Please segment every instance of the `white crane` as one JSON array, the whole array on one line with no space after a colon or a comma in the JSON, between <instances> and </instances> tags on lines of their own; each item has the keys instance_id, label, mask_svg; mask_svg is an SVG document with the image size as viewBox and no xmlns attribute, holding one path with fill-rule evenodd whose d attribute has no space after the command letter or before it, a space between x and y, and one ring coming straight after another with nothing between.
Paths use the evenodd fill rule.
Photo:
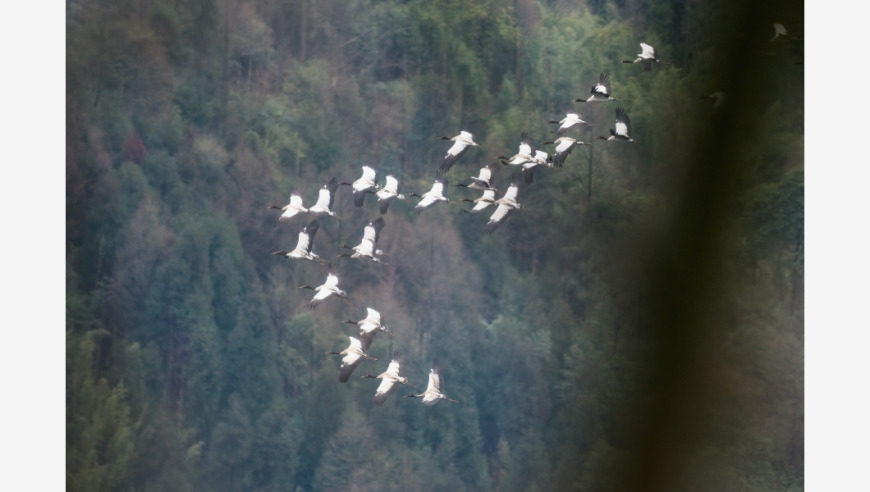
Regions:
<instances>
[{"instance_id":1,"label":"white crane","mask_svg":"<svg viewBox=\"0 0 870 492\"><path fill-rule=\"evenodd\" d=\"M552 120L547 123L558 124L560 125L557 130L556 133L561 136L569 129L577 125L582 124L589 126L595 126L587 122L582 119L582 116L577 113L567 113L565 117L559 121Z\"/></svg>"},{"instance_id":2,"label":"white crane","mask_svg":"<svg viewBox=\"0 0 870 492\"><path fill-rule=\"evenodd\" d=\"M533 152L532 141L524 131L521 135L521 142L518 148L518 153L509 158L500 155L499 158L504 165L522 165L534 161Z\"/></svg>"},{"instance_id":3,"label":"white crane","mask_svg":"<svg viewBox=\"0 0 870 492\"><path fill-rule=\"evenodd\" d=\"M601 136L593 137L596 139L602 139L608 141L620 141L632 143L635 141L630 137L631 127L630 120L623 107L617 107L615 111L616 116L614 129L610 129L611 136L607 137Z\"/></svg>"},{"instance_id":4,"label":"white crane","mask_svg":"<svg viewBox=\"0 0 870 492\"><path fill-rule=\"evenodd\" d=\"M447 151L437 172L436 176L440 177L447 173L459 158L467 151L470 146L479 146L474 140L472 134L463 130L460 134L450 138L443 136L439 139L453 141L454 143Z\"/></svg>"},{"instance_id":5,"label":"white crane","mask_svg":"<svg viewBox=\"0 0 870 492\"><path fill-rule=\"evenodd\" d=\"M405 200L405 195L398 193L398 189L399 183L397 179L391 175L386 175L386 184L375 193L378 198L380 213L383 215L387 213L390 203L395 199Z\"/></svg>"},{"instance_id":6,"label":"white crane","mask_svg":"<svg viewBox=\"0 0 870 492\"><path fill-rule=\"evenodd\" d=\"M295 193L290 195L289 203L282 207L276 205L272 205L267 208L281 210L282 212L278 219L279 222L283 222L288 220L300 213L307 213L308 209L303 206L303 201L301 196Z\"/></svg>"},{"instance_id":7,"label":"white crane","mask_svg":"<svg viewBox=\"0 0 870 492\"><path fill-rule=\"evenodd\" d=\"M585 145L590 146L591 144L580 141L571 137L560 137L553 141L542 142L542 145L552 144L556 145L551 161L554 167L562 168L565 160L576 145Z\"/></svg>"},{"instance_id":8,"label":"white crane","mask_svg":"<svg viewBox=\"0 0 870 492\"><path fill-rule=\"evenodd\" d=\"M524 163L522 166L522 173L523 179L526 184L529 184L533 182L535 168L539 166L550 167L554 167L547 152L539 150L535 150L535 154L530 162Z\"/></svg>"},{"instance_id":9,"label":"white crane","mask_svg":"<svg viewBox=\"0 0 870 492\"><path fill-rule=\"evenodd\" d=\"M339 382L346 383L354 370L364 358L371 360L379 360L370 356L364 352L365 349L362 345L359 339L349 336L350 344L346 349L340 352L330 351L325 354L331 354L344 355L341 361L339 376Z\"/></svg>"},{"instance_id":10,"label":"white crane","mask_svg":"<svg viewBox=\"0 0 870 492\"><path fill-rule=\"evenodd\" d=\"M354 203L356 207L362 207L367 193L376 193L380 186L377 182L377 174L376 170L368 166L362 166L363 173L361 177L352 183L340 182L339 185L348 185L352 187L353 193Z\"/></svg>"},{"instance_id":11,"label":"white crane","mask_svg":"<svg viewBox=\"0 0 870 492\"><path fill-rule=\"evenodd\" d=\"M485 190L491 188L491 180L494 163L491 163L481 168L477 177L470 177L472 184L457 184L456 187L464 187L470 189Z\"/></svg>"},{"instance_id":12,"label":"white crane","mask_svg":"<svg viewBox=\"0 0 870 492\"><path fill-rule=\"evenodd\" d=\"M511 184L503 196L494 202L498 205L485 227L486 232L490 234L502 223L506 220L509 215L513 210L521 208L521 205L517 202L518 188L515 184Z\"/></svg>"},{"instance_id":13,"label":"white crane","mask_svg":"<svg viewBox=\"0 0 870 492\"><path fill-rule=\"evenodd\" d=\"M307 306L308 309L315 309L317 305L321 303L326 299L333 295L336 295L345 298L346 296L346 292L338 288L339 278L333 273L329 273L325 282L321 285L317 287L313 287L306 285L298 287L301 289L308 289L315 290L316 293Z\"/></svg>"},{"instance_id":14,"label":"white crane","mask_svg":"<svg viewBox=\"0 0 870 492\"><path fill-rule=\"evenodd\" d=\"M346 257L372 261L378 263L388 266L389 264L385 262L378 257L384 253L381 250L377 249L374 242L364 238L359 245L352 248L345 246L343 246L349 249L353 249L354 253L349 255L345 253L341 253L338 257Z\"/></svg>"},{"instance_id":15,"label":"white crane","mask_svg":"<svg viewBox=\"0 0 870 492\"><path fill-rule=\"evenodd\" d=\"M371 344L377 332L382 331L392 335L395 332L390 331L386 325L382 324L380 312L368 306L366 318L358 321L344 320L345 323L358 325L360 330L360 339L364 350L367 350Z\"/></svg>"},{"instance_id":16,"label":"white crane","mask_svg":"<svg viewBox=\"0 0 870 492\"><path fill-rule=\"evenodd\" d=\"M383 228L385 224L385 221L383 217L380 217L366 225L363 231L363 239L370 241L376 245L378 244L380 232Z\"/></svg>"},{"instance_id":17,"label":"white crane","mask_svg":"<svg viewBox=\"0 0 870 492\"><path fill-rule=\"evenodd\" d=\"M366 374L361 378L376 378L382 380L376 391L373 402L376 406L382 406L388 397L395 389L397 384L403 384L416 388L408 383L408 378L399 375L403 360L395 351L393 357L386 371L377 376Z\"/></svg>"},{"instance_id":18,"label":"white crane","mask_svg":"<svg viewBox=\"0 0 870 492\"><path fill-rule=\"evenodd\" d=\"M381 250L377 249L377 244L380 232L385 223L383 216L369 223L363 230L363 237L361 241L357 246L351 247L341 243L340 247L353 250L356 253L349 255L342 253L338 257L345 257L365 259L383 263L377 256L384 254Z\"/></svg>"},{"instance_id":19,"label":"white crane","mask_svg":"<svg viewBox=\"0 0 870 492\"><path fill-rule=\"evenodd\" d=\"M616 99L611 96L610 81L608 75L602 73L597 84L593 86L590 92L591 95L586 99L577 98L572 101L574 102L598 102L621 101L625 101L622 99Z\"/></svg>"},{"instance_id":20,"label":"white crane","mask_svg":"<svg viewBox=\"0 0 870 492\"><path fill-rule=\"evenodd\" d=\"M427 389L422 393L417 395L411 394L405 396L407 397L422 398L422 403L427 406L431 407L440 400L445 400L457 403L459 402L450 398L443 394L442 367L438 364L437 360L433 360L433 366L430 370L428 378L428 384Z\"/></svg>"},{"instance_id":21,"label":"white crane","mask_svg":"<svg viewBox=\"0 0 870 492\"><path fill-rule=\"evenodd\" d=\"M294 250L288 252L283 250L271 253L274 255L282 255L289 259L301 259L318 262L322 264L325 262L318 255L312 252L313 240L316 233L319 228L318 220L314 219L299 232L297 244Z\"/></svg>"},{"instance_id":22,"label":"white crane","mask_svg":"<svg viewBox=\"0 0 870 492\"><path fill-rule=\"evenodd\" d=\"M475 204L467 213L472 214L476 214L485 209L494 203L496 199L495 196L497 190L491 187L490 189L484 190L482 196L473 200L465 198L460 199L463 201L471 202Z\"/></svg>"},{"instance_id":23,"label":"white crane","mask_svg":"<svg viewBox=\"0 0 870 492\"><path fill-rule=\"evenodd\" d=\"M334 176L329 182L320 189L317 202L308 209L308 213L315 215L326 215L339 218L332 209L337 188L340 185Z\"/></svg>"},{"instance_id":24,"label":"white crane","mask_svg":"<svg viewBox=\"0 0 870 492\"><path fill-rule=\"evenodd\" d=\"M436 178L430 191L426 192L421 195L414 193L409 193L410 196L421 198L420 202L416 205L414 209L417 214L440 201L449 201L446 195L448 183L448 178L444 176Z\"/></svg>"},{"instance_id":25,"label":"white crane","mask_svg":"<svg viewBox=\"0 0 870 492\"><path fill-rule=\"evenodd\" d=\"M622 63L642 63L645 71L650 71L651 69L652 63L666 63L656 58L655 49L647 43L639 43L643 51L633 60L622 60Z\"/></svg>"}]
</instances>

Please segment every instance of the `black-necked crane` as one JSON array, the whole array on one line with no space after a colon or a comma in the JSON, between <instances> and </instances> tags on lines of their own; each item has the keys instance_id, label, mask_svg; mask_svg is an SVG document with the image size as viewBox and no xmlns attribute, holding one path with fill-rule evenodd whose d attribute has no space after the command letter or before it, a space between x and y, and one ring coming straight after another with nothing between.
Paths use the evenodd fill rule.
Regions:
<instances>
[{"instance_id":1,"label":"black-necked crane","mask_svg":"<svg viewBox=\"0 0 870 492\"><path fill-rule=\"evenodd\" d=\"M332 209L336 191L339 185L337 180L334 176L329 182L320 189L317 202L315 204L308 208L308 213L315 215L326 215L338 218L338 217Z\"/></svg>"},{"instance_id":2,"label":"black-necked crane","mask_svg":"<svg viewBox=\"0 0 870 492\"><path fill-rule=\"evenodd\" d=\"M345 246L346 248L354 250L354 253L349 255L345 253L341 253L338 257L345 257L354 258L362 260L368 260L388 266L389 264L385 262L378 257L384 253L381 250L377 249L376 245L373 241L363 238L360 244L352 248Z\"/></svg>"},{"instance_id":3,"label":"black-necked crane","mask_svg":"<svg viewBox=\"0 0 870 492\"><path fill-rule=\"evenodd\" d=\"M326 299L334 295L344 298L346 297L346 292L338 288L338 284L339 280L338 276L330 272L327 277L326 281L321 285L317 287L313 287L306 285L298 287L301 289L308 289L315 290L316 293L307 306L308 309L314 309Z\"/></svg>"},{"instance_id":4,"label":"black-necked crane","mask_svg":"<svg viewBox=\"0 0 870 492\"><path fill-rule=\"evenodd\" d=\"M460 199L463 201L471 202L475 204L467 213L472 214L476 214L485 209L494 203L496 199L495 196L497 190L491 187L490 189L484 190L482 196L473 200L465 198Z\"/></svg>"},{"instance_id":5,"label":"black-necked crane","mask_svg":"<svg viewBox=\"0 0 870 492\"><path fill-rule=\"evenodd\" d=\"M554 167L547 152L540 150L535 150L535 154L530 162L524 163L522 166L522 173L523 179L526 184L529 184L533 182L535 169L539 166L548 167Z\"/></svg>"},{"instance_id":6,"label":"black-necked crane","mask_svg":"<svg viewBox=\"0 0 870 492\"><path fill-rule=\"evenodd\" d=\"M422 398L422 403L427 406L431 407L440 400L445 400L457 403L459 402L450 398L443 394L443 386L442 367L438 364L437 360L433 360L433 365L429 372L427 389L422 393L417 395L413 394L406 395L406 397Z\"/></svg>"},{"instance_id":7,"label":"black-necked crane","mask_svg":"<svg viewBox=\"0 0 870 492\"><path fill-rule=\"evenodd\" d=\"M354 203L356 207L362 207L367 193L376 193L380 186L377 182L377 174L376 170L368 166L362 166L363 173L361 177L352 183L340 182L339 185L347 185L352 187L353 193Z\"/></svg>"},{"instance_id":8,"label":"black-necked crane","mask_svg":"<svg viewBox=\"0 0 870 492\"><path fill-rule=\"evenodd\" d=\"M271 253L274 255L282 255L289 259L301 259L318 262L322 264L325 263L318 255L312 252L313 240L316 233L319 228L318 220L314 219L299 232L297 244L294 250L288 252L283 250Z\"/></svg>"},{"instance_id":9,"label":"black-necked crane","mask_svg":"<svg viewBox=\"0 0 870 492\"><path fill-rule=\"evenodd\" d=\"M576 98L571 102L598 102L621 101L625 101L622 99L616 99L611 96L610 82L608 74L600 74L599 82L591 88L590 95L587 99Z\"/></svg>"},{"instance_id":10,"label":"black-necked crane","mask_svg":"<svg viewBox=\"0 0 870 492\"><path fill-rule=\"evenodd\" d=\"M636 59L632 60L622 60L622 63L642 63L645 71L650 71L651 69L652 63L667 63L656 58L655 49L651 45L644 43L639 43L642 49L641 53L637 55Z\"/></svg>"},{"instance_id":11,"label":"black-necked crane","mask_svg":"<svg viewBox=\"0 0 870 492\"><path fill-rule=\"evenodd\" d=\"M282 207L276 205L272 205L267 208L281 210L282 212L278 219L279 222L287 221L299 213L307 213L308 209L303 206L303 201L301 196L295 193L290 195L289 203Z\"/></svg>"},{"instance_id":12,"label":"black-necked crane","mask_svg":"<svg viewBox=\"0 0 870 492\"><path fill-rule=\"evenodd\" d=\"M395 199L405 200L405 196L398 193L399 182L393 175L386 175L386 184L375 193L378 198L380 213L383 215L387 213L390 203Z\"/></svg>"},{"instance_id":13,"label":"black-necked crane","mask_svg":"<svg viewBox=\"0 0 870 492\"><path fill-rule=\"evenodd\" d=\"M400 375L403 358L399 356L397 352L394 352L393 357L386 371L377 376L367 374L360 377L365 378L376 378L382 380L376 391L373 402L376 406L382 406L388 397L395 389L397 384L404 384L416 389L414 386L408 383L408 378Z\"/></svg>"},{"instance_id":14,"label":"black-necked crane","mask_svg":"<svg viewBox=\"0 0 870 492\"><path fill-rule=\"evenodd\" d=\"M563 119L559 121L552 120L547 123L558 124L560 125L556 131L557 134L561 136L569 129L577 125L583 124L589 126L595 126L587 122L582 119L582 116L577 113L567 113Z\"/></svg>"},{"instance_id":15,"label":"black-necked crane","mask_svg":"<svg viewBox=\"0 0 870 492\"><path fill-rule=\"evenodd\" d=\"M395 334L388 329L386 325L382 324L381 315L378 311L368 306L366 318L358 321L344 320L345 323L358 325L360 330L360 339L364 350L367 350L371 344L377 332L382 331L391 334Z\"/></svg>"},{"instance_id":16,"label":"black-necked crane","mask_svg":"<svg viewBox=\"0 0 870 492\"><path fill-rule=\"evenodd\" d=\"M447 193L448 179L446 176L441 176L436 179L430 191L426 192L421 195L414 193L409 193L410 196L421 198L420 202L416 205L414 209L417 214L440 201L449 201L446 194Z\"/></svg>"},{"instance_id":17,"label":"black-necked crane","mask_svg":"<svg viewBox=\"0 0 870 492\"><path fill-rule=\"evenodd\" d=\"M518 153L509 158L500 155L499 158L504 165L522 165L534 161L533 150L533 142L526 132L521 133L521 142L518 148Z\"/></svg>"},{"instance_id":18,"label":"black-necked crane","mask_svg":"<svg viewBox=\"0 0 870 492\"><path fill-rule=\"evenodd\" d=\"M379 240L380 232L383 228L385 224L385 221L383 217L380 217L366 225L363 231L363 239L373 242L376 246Z\"/></svg>"},{"instance_id":19,"label":"black-necked crane","mask_svg":"<svg viewBox=\"0 0 870 492\"><path fill-rule=\"evenodd\" d=\"M591 145L591 144L580 141L571 137L561 137L553 141L542 142L542 145L552 144L556 145L551 160L553 166L559 168L563 167L564 161L576 145Z\"/></svg>"},{"instance_id":20,"label":"black-necked crane","mask_svg":"<svg viewBox=\"0 0 870 492\"><path fill-rule=\"evenodd\" d=\"M371 360L379 360L370 356L364 352L365 348L359 339L349 336L350 344L346 349L340 352L330 351L325 354L330 354L343 355L340 368L339 377L339 382L346 383L354 370L364 358Z\"/></svg>"},{"instance_id":21,"label":"black-necked crane","mask_svg":"<svg viewBox=\"0 0 870 492\"><path fill-rule=\"evenodd\" d=\"M506 220L509 215L513 210L521 208L521 205L517 202L518 188L515 184L511 184L503 196L494 202L498 205L485 227L486 232L490 234L502 223Z\"/></svg>"},{"instance_id":22,"label":"black-necked crane","mask_svg":"<svg viewBox=\"0 0 870 492\"><path fill-rule=\"evenodd\" d=\"M492 188L491 183L492 171L495 163L491 163L481 168L477 177L470 176L472 183L468 184L457 184L456 187L464 187L470 189L484 190Z\"/></svg>"},{"instance_id":23,"label":"black-necked crane","mask_svg":"<svg viewBox=\"0 0 870 492\"><path fill-rule=\"evenodd\" d=\"M632 143L635 141L630 137L631 127L630 120L625 110L621 107L617 107L615 111L616 116L614 129L610 129L611 134L609 137L599 136L593 138L598 139L602 139L608 141L620 141Z\"/></svg>"},{"instance_id":24,"label":"black-necked crane","mask_svg":"<svg viewBox=\"0 0 870 492\"><path fill-rule=\"evenodd\" d=\"M440 139L452 141L455 143L448 149L437 172L436 176L440 177L447 173L460 157L467 151L469 147L479 145L474 141L472 133L462 130L459 134L451 138L444 136L440 137Z\"/></svg>"},{"instance_id":25,"label":"black-necked crane","mask_svg":"<svg viewBox=\"0 0 870 492\"><path fill-rule=\"evenodd\" d=\"M341 243L340 247L353 250L356 253L349 255L343 253L338 256L345 257L365 259L371 260L377 262L384 263L377 257L383 254L382 250L377 249L377 244L380 232L385 223L383 216L369 223L363 230L363 237L361 241L357 246L351 247Z\"/></svg>"}]
</instances>

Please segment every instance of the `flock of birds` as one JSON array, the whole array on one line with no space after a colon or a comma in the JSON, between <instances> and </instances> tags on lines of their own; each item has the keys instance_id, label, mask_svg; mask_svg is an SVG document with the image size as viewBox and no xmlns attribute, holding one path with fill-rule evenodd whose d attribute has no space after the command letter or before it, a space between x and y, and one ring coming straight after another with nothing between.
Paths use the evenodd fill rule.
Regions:
<instances>
[{"instance_id":1,"label":"flock of birds","mask_svg":"<svg viewBox=\"0 0 870 492\"><path fill-rule=\"evenodd\" d=\"M342 253L338 256L389 266L381 257L385 253L377 247L379 236L385 224L384 217L394 199L405 200L406 196L399 193L399 180L388 174L383 185L379 184L378 172L370 166L362 166L362 177L352 182L340 182L334 177L320 189L315 204L305 208L302 196L293 192L287 205L267 207L281 210L278 222L286 222L301 214L316 216L299 233L295 249L271 253L293 260L305 260L325 265L330 263L313 252L314 237L320 226L317 217L331 217L340 219L332 208L339 186L351 186L355 208L365 207L366 195L376 195L380 216L364 227L362 240L355 246L339 245L353 254ZM475 215L492 206L496 207L483 229L490 234L516 210L522 209L518 199L519 185L512 181L499 198L492 181L493 171L502 166L518 166L516 182L521 174L523 184L533 184L535 170L539 167L561 168L574 147L592 145L570 135L576 129L594 125L585 121L579 113L569 112L560 120L547 122L559 125L554 132L559 137L540 145L555 145L552 155L536 147L526 132L522 134L518 152L510 157L499 155L495 161L481 168L476 176L470 176L470 182L455 186L483 192L477 199L460 199L475 204L465 212ZM357 324L359 337L349 336L349 346L340 352L331 351L326 354L342 355L338 381L346 384L357 366L365 359L378 361L366 352L379 331L394 335L383 322L380 312L368 306L366 317L358 321L344 320L347 324ZM439 137L453 143L442 159L430 190L422 194L407 193L420 199L413 209L417 214L441 202L448 202L448 173L470 148L479 146L470 132L463 130L453 138ZM395 351L387 368L377 376L366 374L360 377L381 379L372 401L380 407L400 383L415 388L402 373L403 357ZM442 367L435 358L429 371L427 388L423 393L405 395L422 399L423 405L432 406L440 400L457 402L443 394ZM325 282L317 287L303 285L298 288L315 290L315 294L307 304L308 309L313 309L331 297L346 299L347 293L339 287L339 278L331 266ZM597 136L592 139L633 143L630 119L624 108L619 106L615 108L615 121L609 136ZM612 97L609 76L602 73L586 98L578 98L571 101L585 103L625 101ZM658 59L654 47L640 42L641 52L632 60L622 60L623 63L642 64L644 71L650 71L653 63L668 63ZM775 24L776 36L784 35L784 28Z\"/></svg>"}]
</instances>

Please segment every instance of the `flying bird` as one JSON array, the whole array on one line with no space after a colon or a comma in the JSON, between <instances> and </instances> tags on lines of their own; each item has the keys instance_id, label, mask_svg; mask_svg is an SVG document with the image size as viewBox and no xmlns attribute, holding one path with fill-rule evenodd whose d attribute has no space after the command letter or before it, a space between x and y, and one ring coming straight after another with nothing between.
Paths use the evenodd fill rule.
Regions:
<instances>
[{"instance_id":1,"label":"flying bird","mask_svg":"<svg viewBox=\"0 0 870 492\"><path fill-rule=\"evenodd\" d=\"M376 391L373 402L376 406L382 406L388 397L395 389L397 384L403 384L414 387L408 383L408 378L399 375L403 362L403 358L399 356L395 351L393 357L386 371L377 376L366 374L361 378L376 378L382 380Z\"/></svg>"},{"instance_id":2,"label":"flying bird","mask_svg":"<svg viewBox=\"0 0 870 492\"><path fill-rule=\"evenodd\" d=\"M518 153L509 158L500 155L499 158L504 165L522 165L534 161L533 152L533 143L526 131L521 134L521 142L518 148Z\"/></svg>"},{"instance_id":3,"label":"flying bird","mask_svg":"<svg viewBox=\"0 0 870 492\"><path fill-rule=\"evenodd\" d=\"M666 63L656 58L655 49L651 46L645 43L639 43L643 51L633 60L622 60L622 63L642 63L645 71L650 71L651 69L652 63Z\"/></svg>"},{"instance_id":4,"label":"flying bird","mask_svg":"<svg viewBox=\"0 0 870 492\"><path fill-rule=\"evenodd\" d=\"M491 188L491 183L492 171L495 163L491 163L481 168L477 177L470 177L472 184L457 184L456 186L470 189L485 190Z\"/></svg>"},{"instance_id":5,"label":"flying bird","mask_svg":"<svg viewBox=\"0 0 870 492\"><path fill-rule=\"evenodd\" d=\"M535 154L530 162L524 163L522 166L522 173L523 179L526 184L533 183L535 168L539 166L550 167L554 167L547 152L539 150L535 150Z\"/></svg>"},{"instance_id":6,"label":"flying bird","mask_svg":"<svg viewBox=\"0 0 870 492\"><path fill-rule=\"evenodd\" d=\"M282 212L278 219L279 222L283 222L288 220L300 213L307 213L308 209L303 206L303 201L301 196L295 193L290 195L289 203L282 207L276 205L272 205L267 208L281 210Z\"/></svg>"},{"instance_id":7,"label":"flying bird","mask_svg":"<svg viewBox=\"0 0 870 492\"><path fill-rule=\"evenodd\" d=\"M631 127L629 118L622 107L617 107L615 112L616 116L615 125L615 129L610 129L611 136L607 137L601 136L593 137L596 139L601 139L609 141L620 141L632 143L635 141L630 137Z\"/></svg>"},{"instance_id":8,"label":"flying bird","mask_svg":"<svg viewBox=\"0 0 870 492\"><path fill-rule=\"evenodd\" d=\"M444 175L468 149L471 146L479 146L474 140L472 134L463 130L460 134L450 138L443 136L440 139L453 141L454 143L447 151L437 172L436 176L440 177Z\"/></svg>"},{"instance_id":9,"label":"flying bird","mask_svg":"<svg viewBox=\"0 0 870 492\"><path fill-rule=\"evenodd\" d=\"M384 254L381 250L377 249L377 244L381 230L384 226L385 222L382 216L379 218L369 223L363 230L363 237L361 241L357 246L351 247L341 243L340 247L353 250L356 253L349 255L342 253L338 257L345 257L365 259L383 263L377 256Z\"/></svg>"},{"instance_id":10,"label":"flying bird","mask_svg":"<svg viewBox=\"0 0 870 492\"><path fill-rule=\"evenodd\" d=\"M484 190L482 196L473 200L465 198L460 199L463 201L471 202L475 204L467 213L472 214L476 214L485 209L494 203L496 199L495 196L497 190L492 188L490 189Z\"/></svg>"},{"instance_id":11,"label":"flying bird","mask_svg":"<svg viewBox=\"0 0 870 492\"><path fill-rule=\"evenodd\" d=\"M561 136L569 129L577 125L582 124L589 126L595 126L587 122L582 119L581 115L574 113L567 113L564 119L558 121L552 120L547 123L558 124L560 125L556 131L557 134Z\"/></svg>"},{"instance_id":12,"label":"flying bird","mask_svg":"<svg viewBox=\"0 0 870 492\"><path fill-rule=\"evenodd\" d=\"M386 184L375 193L378 198L379 208L381 215L383 215L387 213L390 203L395 199L405 200L405 196L398 193L398 186L399 184L397 179L391 175L386 175Z\"/></svg>"},{"instance_id":13,"label":"flying bird","mask_svg":"<svg viewBox=\"0 0 870 492\"><path fill-rule=\"evenodd\" d=\"M329 182L320 189L317 202L308 209L308 213L316 215L326 215L338 218L334 211L332 209L337 188L340 185L334 176Z\"/></svg>"},{"instance_id":14,"label":"flying bird","mask_svg":"<svg viewBox=\"0 0 870 492\"><path fill-rule=\"evenodd\" d=\"M313 287L306 285L298 287L301 289L308 289L315 290L316 293L307 306L308 309L314 309L326 299L333 295L339 296L343 298L346 297L346 292L338 288L339 279L334 273L329 273L325 282L321 285L317 287Z\"/></svg>"},{"instance_id":15,"label":"flying bird","mask_svg":"<svg viewBox=\"0 0 870 492\"><path fill-rule=\"evenodd\" d=\"M553 141L542 142L542 145L552 144L556 145L551 161L554 167L562 168L565 160L575 146L580 145L591 145L591 144L580 141L571 137L560 137Z\"/></svg>"},{"instance_id":16,"label":"flying bird","mask_svg":"<svg viewBox=\"0 0 870 492\"><path fill-rule=\"evenodd\" d=\"M511 184L503 196L494 202L498 205L485 227L486 232L490 234L502 223L504 222L513 210L521 208L521 205L516 201L518 193L518 188L515 184Z\"/></svg>"},{"instance_id":17,"label":"flying bird","mask_svg":"<svg viewBox=\"0 0 870 492\"><path fill-rule=\"evenodd\" d=\"M350 344L346 349L340 352L330 351L325 354L331 354L344 355L341 361L339 376L339 382L346 383L354 370L364 358L372 360L379 360L370 356L364 352L365 349L362 345L359 339L349 336Z\"/></svg>"},{"instance_id":18,"label":"flying bird","mask_svg":"<svg viewBox=\"0 0 870 492\"><path fill-rule=\"evenodd\" d=\"M376 310L368 306L366 318L358 321L344 320L345 323L358 325L360 330L360 339L362 343L362 349L367 350L371 344L376 334L380 331L393 334L381 320L381 314Z\"/></svg>"},{"instance_id":19,"label":"flying bird","mask_svg":"<svg viewBox=\"0 0 870 492\"><path fill-rule=\"evenodd\" d=\"M445 400L457 403L459 402L450 398L443 394L442 367L438 364L437 360L433 360L433 366L430 370L428 378L428 384L427 389L422 393L417 395L411 394L405 396L407 397L422 398L422 403L427 406L431 407L440 400Z\"/></svg>"},{"instance_id":20,"label":"flying bird","mask_svg":"<svg viewBox=\"0 0 870 492\"><path fill-rule=\"evenodd\" d=\"M591 95L586 99L577 98L572 101L574 102L597 102L620 101L625 101L622 99L616 99L611 96L610 80L608 75L602 73L597 84L593 86L590 92Z\"/></svg>"},{"instance_id":21,"label":"flying bird","mask_svg":"<svg viewBox=\"0 0 870 492\"><path fill-rule=\"evenodd\" d=\"M446 194L448 183L448 179L445 175L436 179L430 191L426 192L421 195L414 193L409 193L409 196L413 196L421 198L420 202L416 205L414 210L418 214L436 203L440 201L449 201Z\"/></svg>"},{"instance_id":22,"label":"flying bird","mask_svg":"<svg viewBox=\"0 0 870 492\"><path fill-rule=\"evenodd\" d=\"M294 250L288 252L282 250L271 253L274 255L282 255L289 259L301 259L318 262L322 264L325 262L318 255L312 252L313 240L316 233L319 228L318 220L314 219L299 232L297 244Z\"/></svg>"},{"instance_id":23,"label":"flying bird","mask_svg":"<svg viewBox=\"0 0 870 492\"><path fill-rule=\"evenodd\" d=\"M360 244L352 248L345 246L344 247L349 249L353 249L354 253L349 255L345 253L341 253L338 257L346 257L364 260L368 260L388 266L389 264L377 257L384 253L381 250L377 249L374 242L366 239L363 239Z\"/></svg>"},{"instance_id":24,"label":"flying bird","mask_svg":"<svg viewBox=\"0 0 870 492\"><path fill-rule=\"evenodd\" d=\"M340 182L339 185L347 185L352 186L353 191L354 203L356 207L362 207L367 193L376 193L380 186L377 182L377 171L368 166L362 166L363 173L361 177L352 183Z\"/></svg>"}]
</instances>

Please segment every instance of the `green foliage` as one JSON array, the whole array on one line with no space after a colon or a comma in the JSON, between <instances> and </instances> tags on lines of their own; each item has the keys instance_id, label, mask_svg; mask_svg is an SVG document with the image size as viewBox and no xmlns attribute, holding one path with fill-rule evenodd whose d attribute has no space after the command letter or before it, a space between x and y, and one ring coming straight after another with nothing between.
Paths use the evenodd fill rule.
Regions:
<instances>
[{"instance_id":1,"label":"green foliage","mask_svg":"<svg viewBox=\"0 0 870 492\"><path fill-rule=\"evenodd\" d=\"M180 82L174 93L173 101L178 107L184 121L201 128L209 128L213 123L217 110L218 103L213 85L207 83L207 79L196 77L191 75Z\"/></svg>"},{"instance_id":2,"label":"green foliage","mask_svg":"<svg viewBox=\"0 0 870 492\"><path fill-rule=\"evenodd\" d=\"M252 129L248 135L255 149L275 161L287 163L293 162L298 164L301 160L306 158L306 144L296 132L292 130L293 126L293 119L287 111L286 107L277 100L267 100L261 112L255 116L250 125Z\"/></svg>"},{"instance_id":3,"label":"green foliage","mask_svg":"<svg viewBox=\"0 0 870 492\"><path fill-rule=\"evenodd\" d=\"M377 487L379 483L374 453L367 450L377 449L377 438L372 428L359 412L352 407L338 419L341 423L326 443L321 465L315 475L312 485L316 490L365 490Z\"/></svg>"},{"instance_id":4,"label":"green foliage","mask_svg":"<svg viewBox=\"0 0 870 492\"><path fill-rule=\"evenodd\" d=\"M133 453L133 438L135 431L127 401L127 391L123 383L111 386L106 379L95 376L91 364L100 341L107 333L101 330L92 330L79 334L67 331L68 370L67 393L67 425L69 438L67 442L67 486L69 490L102 490L123 487L128 481L128 469Z\"/></svg>"}]
</instances>

